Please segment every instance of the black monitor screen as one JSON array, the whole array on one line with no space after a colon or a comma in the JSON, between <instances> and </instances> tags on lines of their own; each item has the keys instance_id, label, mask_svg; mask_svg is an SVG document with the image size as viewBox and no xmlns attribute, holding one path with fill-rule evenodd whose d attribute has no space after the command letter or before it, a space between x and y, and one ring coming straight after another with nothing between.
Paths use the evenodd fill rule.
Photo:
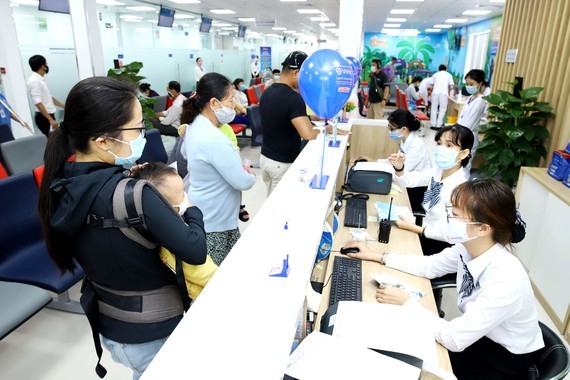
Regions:
<instances>
[{"instance_id":1,"label":"black monitor screen","mask_svg":"<svg viewBox=\"0 0 570 380\"><path fill-rule=\"evenodd\" d=\"M171 28L173 24L174 20L174 18L175 10L173 10L165 8L161 8L159 13L158 26L168 27Z\"/></svg>"},{"instance_id":2,"label":"black monitor screen","mask_svg":"<svg viewBox=\"0 0 570 380\"><path fill-rule=\"evenodd\" d=\"M238 35L236 35L240 38L244 38L245 37L246 29L247 29L246 26L244 26L240 25L238 28Z\"/></svg>"},{"instance_id":3,"label":"black monitor screen","mask_svg":"<svg viewBox=\"0 0 570 380\"><path fill-rule=\"evenodd\" d=\"M43 11L48 11L52 12L69 14L70 12L69 4L69 0L40 0L38 10Z\"/></svg>"},{"instance_id":4,"label":"black monitor screen","mask_svg":"<svg viewBox=\"0 0 570 380\"><path fill-rule=\"evenodd\" d=\"M212 22L212 19L204 17L202 17L202 21L201 22L199 31L205 33L209 33L210 31L211 26Z\"/></svg>"}]
</instances>

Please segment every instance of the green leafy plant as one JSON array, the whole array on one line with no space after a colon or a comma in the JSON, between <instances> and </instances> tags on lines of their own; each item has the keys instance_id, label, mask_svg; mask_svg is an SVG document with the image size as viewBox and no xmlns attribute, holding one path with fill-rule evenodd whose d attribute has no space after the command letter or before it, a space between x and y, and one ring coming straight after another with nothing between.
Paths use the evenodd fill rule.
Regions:
<instances>
[{"instance_id":1,"label":"green leafy plant","mask_svg":"<svg viewBox=\"0 0 570 380\"><path fill-rule=\"evenodd\" d=\"M546 157L547 152L544 146L544 141L549 137L549 133L544 124L545 120L555 117L548 102L538 101L537 95L542 91L543 87L531 87L520 91L520 98L515 97L512 93L500 90L483 98L489 103L488 114L491 120L488 124L482 125L478 130L486 135L478 147L477 152L485 157L485 161L480 167L482 174L487 177L494 177L499 175L502 181L510 186L516 184L521 166L538 166L541 157ZM516 81L506 83L512 88L516 85Z\"/></svg>"},{"instance_id":2,"label":"green leafy plant","mask_svg":"<svg viewBox=\"0 0 570 380\"><path fill-rule=\"evenodd\" d=\"M350 112L354 110L356 107L356 106L352 101L349 101L345 104L344 108L346 112Z\"/></svg>"},{"instance_id":3,"label":"green leafy plant","mask_svg":"<svg viewBox=\"0 0 570 380\"><path fill-rule=\"evenodd\" d=\"M107 73L107 77L113 77L126 82L134 88L135 90L139 88L139 82L146 77L138 75L139 71L143 68L143 63L135 61L125 65L118 69L114 68L109 69ZM138 98L142 108L144 120L156 117L156 115L151 106L156 103L156 100L145 96L139 95ZM151 122L146 125L152 127Z\"/></svg>"},{"instance_id":4,"label":"green leafy plant","mask_svg":"<svg viewBox=\"0 0 570 380\"><path fill-rule=\"evenodd\" d=\"M408 39L399 42L395 47L401 48L398 54L398 58L403 59L408 62L412 61L421 60L428 66L431 61L431 57L430 53L434 55L435 51L434 48L422 38L418 39L414 38L406 38Z\"/></svg>"}]
</instances>

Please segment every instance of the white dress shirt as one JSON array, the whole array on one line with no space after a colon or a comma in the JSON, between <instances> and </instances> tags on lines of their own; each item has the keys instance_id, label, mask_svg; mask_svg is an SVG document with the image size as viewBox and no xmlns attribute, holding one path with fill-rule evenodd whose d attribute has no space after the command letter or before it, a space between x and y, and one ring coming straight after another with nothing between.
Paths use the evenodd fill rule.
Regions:
<instances>
[{"instance_id":1,"label":"white dress shirt","mask_svg":"<svg viewBox=\"0 0 570 380\"><path fill-rule=\"evenodd\" d=\"M176 128L180 127L180 118L182 111L182 107L183 103L187 98L180 93L176 98L173 103L169 109L162 112L164 116L159 118L161 124L165 125L169 125Z\"/></svg>"},{"instance_id":2,"label":"white dress shirt","mask_svg":"<svg viewBox=\"0 0 570 380\"><path fill-rule=\"evenodd\" d=\"M454 86L453 78L450 73L444 70L441 70L436 73L432 75L433 85L433 89L432 94L442 94L449 95L449 86Z\"/></svg>"},{"instance_id":3,"label":"white dress shirt","mask_svg":"<svg viewBox=\"0 0 570 380\"><path fill-rule=\"evenodd\" d=\"M475 130L479 125L480 120L484 113L486 109L487 102L483 99L483 95L479 95L475 98L472 94L468 99L462 109L461 114L458 120L458 124L468 128L475 133Z\"/></svg>"},{"instance_id":4,"label":"white dress shirt","mask_svg":"<svg viewBox=\"0 0 570 380\"><path fill-rule=\"evenodd\" d=\"M404 167L405 171L423 171L431 168L431 160L425 143L415 132L411 132L407 139L400 144L400 151L406 155L405 165Z\"/></svg>"},{"instance_id":5,"label":"white dress shirt","mask_svg":"<svg viewBox=\"0 0 570 380\"><path fill-rule=\"evenodd\" d=\"M406 187L428 186L429 190L431 187L431 179L443 183L440 193L440 200L431 208L427 210L423 221L424 231L424 235L428 238L441 241L449 241L446 235L447 217L446 205L449 205L451 201L451 193L455 187L467 181L469 177L469 173L465 168L461 168L453 174L442 180L443 170L438 167L421 171L405 172L401 177L395 176L395 180L400 185Z\"/></svg>"},{"instance_id":6,"label":"white dress shirt","mask_svg":"<svg viewBox=\"0 0 570 380\"><path fill-rule=\"evenodd\" d=\"M435 255L424 256L388 254L385 265L422 277L435 278L450 273L457 272L458 307L463 315L450 321L444 320L412 300L407 302L404 307L408 308L420 318L429 321L437 341L449 350L456 352L463 350L484 336L501 345L514 354L530 353L544 347L541 330L538 323L534 297L530 282L525 270L519 260L502 245L498 243L477 258L472 258L464 246L460 243ZM470 295L461 292L461 286L465 272L461 258L465 263L469 272L473 277L474 288Z\"/></svg>"},{"instance_id":7,"label":"white dress shirt","mask_svg":"<svg viewBox=\"0 0 570 380\"><path fill-rule=\"evenodd\" d=\"M197 82L206 74L206 72L204 68L199 66L195 66L194 71L196 83Z\"/></svg>"},{"instance_id":8,"label":"white dress shirt","mask_svg":"<svg viewBox=\"0 0 570 380\"><path fill-rule=\"evenodd\" d=\"M55 105L53 101L53 97L47 86L43 77L37 73L33 72L27 81L27 85L29 93L33 103L36 107L36 111L40 112L38 108L37 109L37 104L42 103L46 110L49 114L53 114L57 111Z\"/></svg>"},{"instance_id":9,"label":"white dress shirt","mask_svg":"<svg viewBox=\"0 0 570 380\"><path fill-rule=\"evenodd\" d=\"M420 96L427 102L428 100L428 88L433 86L433 77L429 77L424 79L420 82L419 89Z\"/></svg>"}]
</instances>

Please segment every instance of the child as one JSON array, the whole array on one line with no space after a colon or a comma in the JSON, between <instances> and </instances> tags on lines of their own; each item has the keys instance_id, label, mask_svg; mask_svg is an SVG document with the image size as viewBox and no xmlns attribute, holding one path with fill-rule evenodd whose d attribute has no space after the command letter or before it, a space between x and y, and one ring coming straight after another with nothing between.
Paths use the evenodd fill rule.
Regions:
<instances>
[{"instance_id":1,"label":"child","mask_svg":"<svg viewBox=\"0 0 570 380\"><path fill-rule=\"evenodd\" d=\"M131 168L131 177L146 180L153 184L173 207L182 217L187 208L191 206L184 192L182 179L178 174L175 169L162 163L148 163ZM188 293L191 299L195 300L218 267L208 254L205 264L199 265L193 265L183 262L182 265ZM161 246L160 253L161 260L172 270L175 271L175 256L165 248Z\"/></svg>"}]
</instances>

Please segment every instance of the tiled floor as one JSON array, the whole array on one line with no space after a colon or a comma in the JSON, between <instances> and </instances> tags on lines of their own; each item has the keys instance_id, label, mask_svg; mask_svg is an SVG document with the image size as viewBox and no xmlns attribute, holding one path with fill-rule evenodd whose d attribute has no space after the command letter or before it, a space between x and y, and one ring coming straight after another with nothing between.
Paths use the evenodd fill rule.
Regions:
<instances>
[{"instance_id":1,"label":"tiled floor","mask_svg":"<svg viewBox=\"0 0 570 380\"><path fill-rule=\"evenodd\" d=\"M99 379L94 371L96 357L87 320L83 315L74 314L47 309L43 310L0 342L0 380L65 380L70 379L95 380ZM258 175L257 181L253 188L243 193L243 202L253 219L266 198L266 191L258 169L252 169ZM121 365L114 363L106 351L101 362L109 370L105 380L124 380L132 378L131 372ZM444 289L443 308L446 312L446 318L452 318L459 314L455 305L456 296L455 289ZM260 147L250 147L247 140L241 140L241 156L248 159L255 164L259 162ZM557 331L547 314L537 301L540 320ZM425 138L433 148L434 131L427 129ZM78 299L80 286L76 285L71 292L72 299ZM245 230L249 223L240 223L240 230Z\"/></svg>"}]
</instances>

